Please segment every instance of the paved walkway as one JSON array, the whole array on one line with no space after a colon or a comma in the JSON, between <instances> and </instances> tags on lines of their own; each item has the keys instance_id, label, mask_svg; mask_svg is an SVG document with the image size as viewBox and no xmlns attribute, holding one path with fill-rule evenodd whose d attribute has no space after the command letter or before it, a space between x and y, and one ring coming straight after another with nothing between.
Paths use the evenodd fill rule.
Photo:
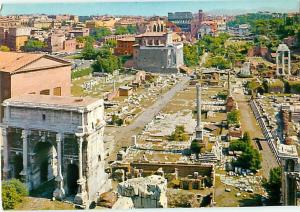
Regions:
<instances>
[{"instance_id":1,"label":"paved walkway","mask_svg":"<svg viewBox=\"0 0 300 212\"><path fill-rule=\"evenodd\" d=\"M274 156L266 140L265 139L261 129L260 128L248 103L248 99L246 98L244 94L234 94L235 98L237 101L241 116L241 121L242 129L245 131L249 132L249 133L252 138L252 143L255 147L255 148L259 150L262 156L262 166L263 176L267 178L269 177L269 173L270 169L271 169L278 166L278 165ZM260 139L261 148L259 148L259 147L255 141L255 137Z\"/></svg>"},{"instance_id":2,"label":"paved walkway","mask_svg":"<svg viewBox=\"0 0 300 212\"><path fill-rule=\"evenodd\" d=\"M115 160L116 158L116 154L121 147L125 146L129 146L131 142L131 136L139 133L144 129L145 125L152 121L152 120L163 108L176 94L178 92L182 90L188 86L189 77L182 77L184 78L180 81L172 88L164 94L158 98L154 104L144 110L130 125L123 127L118 128L114 133L115 139L115 144L114 149L110 156L109 156L108 160Z\"/></svg>"}]
</instances>

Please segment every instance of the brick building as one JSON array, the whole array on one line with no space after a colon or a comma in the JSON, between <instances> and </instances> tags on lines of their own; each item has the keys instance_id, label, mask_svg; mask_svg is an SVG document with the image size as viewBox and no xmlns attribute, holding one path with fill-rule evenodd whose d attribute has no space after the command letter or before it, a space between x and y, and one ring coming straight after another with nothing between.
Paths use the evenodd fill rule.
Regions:
<instances>
[{"instance_id":1,"label":"brick building","mask_svg":"<svg viewBox=\"0 0 300 212\"><path fill-rule=\"evenodd\" d=\"M52 52L75 52L76 50L76 39L71 38L67 38L64 33L56 33L58 34L53 34L49 36L47 40L47 44L48 48L47 51Z\"/></svg>"},{"instance_id":2,"label":"brick building","mask_svg":"<svg viewBox=\"0 0 300 212\"><path fill-rule=\"evenodd\" d=\"M133 55L133 51L134 51L133 45L135 44L135 38L133 37L128 37L126 38L118 39L117 41L117 45L115 49L114 48L114 53L117 55Z\"/></svg>"},{"instance_id":3,"label":"brick building","mask_svg":"<svg viewBox=\"0 0 300 212\"><path fill-rule=\"evenodd\" d=\"M70 96L71 92L70 88L71 84L71 64L65 61L48 55L23 53L4 52L0 52L0 101L0 120L2 120L3 112L1 104L6 99L17 96L30 93L63 96Z\"/></svg>"},{"instance_id":4,"label":"brick building","mask_svg":"<svg viewBox=\"0 0 300 212\"><path fill-rule=\"evenodd\" d=\"M0 29L0 43L9 47L11 50L18 51L23 47L28 40L31 33L31 28L27 27L12 27L7 29L3 28Z\"/></svg>"}]
</instances>

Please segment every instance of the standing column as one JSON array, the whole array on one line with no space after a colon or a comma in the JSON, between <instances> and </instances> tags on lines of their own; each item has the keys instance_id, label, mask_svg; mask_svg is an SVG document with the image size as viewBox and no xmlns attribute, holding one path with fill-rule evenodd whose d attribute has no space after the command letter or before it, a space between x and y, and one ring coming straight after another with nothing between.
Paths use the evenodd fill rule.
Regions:
<instances>
[{"instance_id":1,"label":"standing column","mask_svg":"<svg viewBox=\"0 0 300 212\"><path fill-rule=\"evenodd\" d=\"M79 178L77 182L79 186L78 191L78 192L76 195L74 200L75 204L84 205L82 206L87 206L87 201L88 201L86 189L86 184L85 186L86 181L83 176L83 170L82 149L83 139L84 141L83 136L79 136L78 141L78 160L79 174Z\"/></svg>"},{"instance_id":2,"label":"standing column","mask_svg":"<svg viewBox=\"0 0 300 212\"><path fill-rule=\"evenodd\" d=\"M276 75L279 76L280 75L279 70L279 53L277 50L276 55Z\"/></svg>"},{"instance_id":3,"label":"standing column","mask_svg":"<svg viewBox=\"0 0 300 212\"><path fill-rule=\"evenodd\" d=\"M291 54L289 50L288 53L288 75L291 75Z\"/></svg>"},{"instance_id":4,"label":"standing column","mask_svg":"<svg viewBox=\"0 0 300 212\"><path fill-rule=\"evenodd\" d=\"M4 150L3 153L4 164L3 171L3 177L5 180L9 178L9 174L10 168L9 170L8 155L8 149L7 134L7 130L6 128L2 128L2 137Z\"/></svg>"},{"instance_id":5,"label":"standing column","mask_svg":"<svg viewBox=\"0 0 300 212\"><path fill-rule=\"evenodd\" d=\"M28 139L28 130L24 129L25 130L22 130L23 148L23 169L20 174L21 175L23 175L23 179L25 184L27 184L27 180L28 178L27 173L28 157L28 149L27 145Z\"/></svg>"},{"instance_id":6,"label":"standing column","mask_svg":"<svg viewBox=\"0 0 300 212\"><path fill-rule=\"evenodd\" d=\"M282 55L282 75L285 75L285 53L283 50Z\"/></svg>"},{"instance_id":7,"label":"standing column","mask_svg":"<svg viewBox=\"0 0 300 212\"><path fill-rule=\"evenodd\" d=\"M54 192L53 195L55 198L55 199L62 200L65 196L65 192L63 188L63 179L61 167L62 165L62 152L61 143L63 138L63 134L62 133L58 133L56 134L57 152L57 175L55 179L55 180L57 183L57 187Z\"/></svg>"}]
</instances>

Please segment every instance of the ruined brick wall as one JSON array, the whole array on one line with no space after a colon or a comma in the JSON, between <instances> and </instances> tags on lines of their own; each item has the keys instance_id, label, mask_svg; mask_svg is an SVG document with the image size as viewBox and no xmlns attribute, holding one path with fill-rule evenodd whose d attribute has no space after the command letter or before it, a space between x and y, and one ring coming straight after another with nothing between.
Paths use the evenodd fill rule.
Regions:
<instances>
[{"instance_id":1,"label":"ruined brick wall","mask_svg":"<svg viewBox=\"0 0 300 212\"><path fill-rule=\"evenodd\" d=\"M164 163L156 163L158 164L152 163L136 163L134 162L130 164L131 168L142 169L143 169L143 172L154 172L158 170L160 168L162 168L165 173L174 173L176 167L178 170L178 176L181 177L185 177L189 175L193 175L195 171L199 173L197 174L204 176L208 176L210 177L213 171L214 170L213 165L209 164L205 165L195 164L178 164L174 163L170 164Z\"/></svg>"}]
</instances>

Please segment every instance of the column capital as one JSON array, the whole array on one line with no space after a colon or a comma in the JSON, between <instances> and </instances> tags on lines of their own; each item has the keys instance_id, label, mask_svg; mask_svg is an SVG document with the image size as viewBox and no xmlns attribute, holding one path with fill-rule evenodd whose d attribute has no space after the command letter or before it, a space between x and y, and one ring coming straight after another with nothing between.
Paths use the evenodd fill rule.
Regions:
<instances>
[{"instance_id":1,"label":"column capital","mask_svg":"<svg viewBox=\"0 0 300 212\"><path fill-rule=\"evenodd\" d=\"M62 141L63 137L63 133L59 132L56 134L56 141L58 142Z\"/></svg>"},{"instance_id":2,"label":"column capital","mask_svg":"<svg viewBox=\"0 0 300 212\"><path fill-rule=\"evenodd\" d=\"M8 129L5 127L1 127L2 136L7 136L8 133Z\"/></svg>"},{"instance_id":3,"label":"column capital","mask_svg":"<svg viewBox=\"0 0 300 212\"><path fill-rule=\"evenodd\" d=\"M29 134L29 130L25 129L23 129L22 132L22 137L23 139L27 138L28 134Z\"/></svg>"}]
</instances>

